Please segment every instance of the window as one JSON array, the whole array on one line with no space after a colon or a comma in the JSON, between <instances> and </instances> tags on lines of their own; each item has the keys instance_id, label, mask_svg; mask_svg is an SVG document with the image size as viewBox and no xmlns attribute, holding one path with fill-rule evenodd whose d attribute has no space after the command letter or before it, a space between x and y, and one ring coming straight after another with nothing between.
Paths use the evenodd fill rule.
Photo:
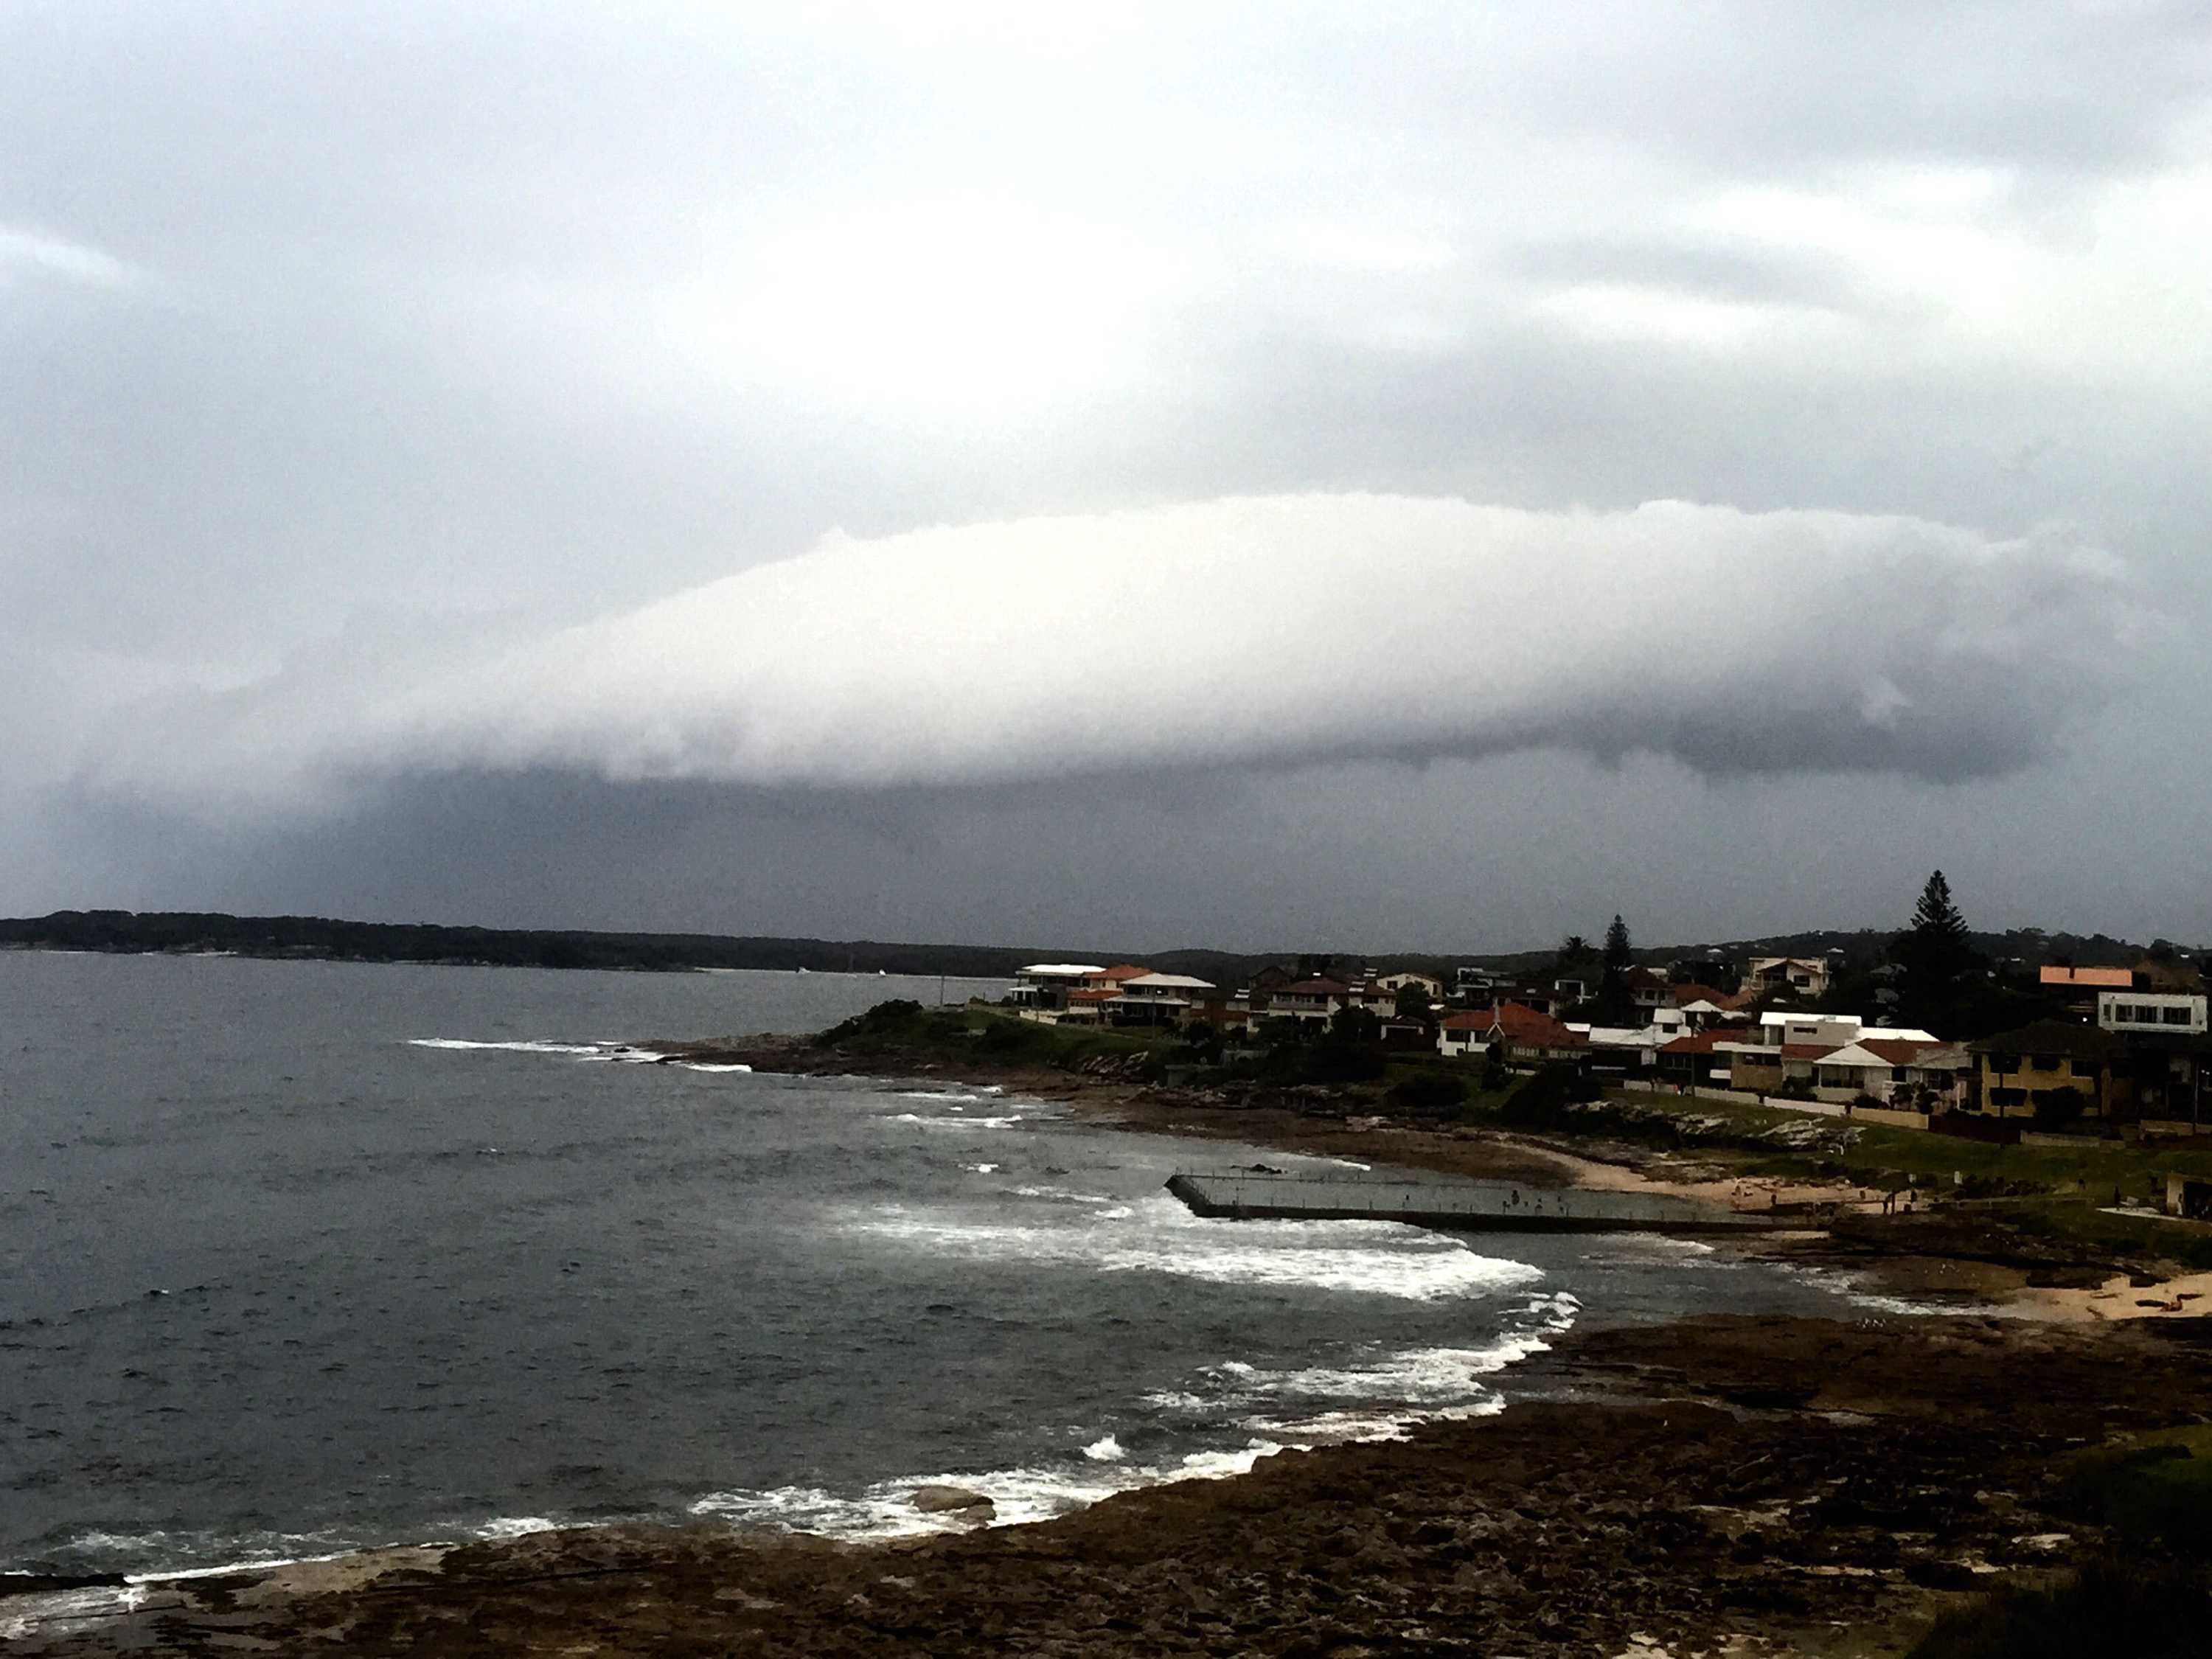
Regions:
<instances>
[{"instance_id":1,"label":"window","mask_svg":"<svg viewBox=\"0 0 2212 1659\"><path fill-rule=\"evenodd\" d=\"M2160 1012L2163 1024L2170 1025L2188 1025L2191 1022L2191 1009L2185 1006L2166 1007Z\"/></svg>"}]
</instances>

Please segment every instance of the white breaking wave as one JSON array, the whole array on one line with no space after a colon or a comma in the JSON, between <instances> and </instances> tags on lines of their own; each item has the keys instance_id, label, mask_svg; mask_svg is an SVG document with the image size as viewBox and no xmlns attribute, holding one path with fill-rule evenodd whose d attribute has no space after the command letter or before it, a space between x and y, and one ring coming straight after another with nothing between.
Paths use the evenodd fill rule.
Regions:
<instances>
[{"instance_id":1,"label":"white breaking wave","mask_svg":"<svg viewBox=\"0 0 2212 1659\"><path fill-rule=\"evenodd\" d=\"M585 1056L596 1056L600 1051L600 1045L565 1043L545 1041L482 1041L452 1038L418 1038L408 1040L410 1046L430 1049L456 1051L489 1051Z\"/></svg>"},{"instance_id":2,"label":"white breaking wave","mask_svg":"<svg viewBox=\"0 0 2212 1659\"><path fill-rule=\"evenodd\" d=\"M977 1163L964 1164L961 1168L969 1172L987 1175L999 1172L1003 1166L995 1163Z\"/></svg>"},{"instance_id":3,"label":"white breaking wave","mask_svg":"<svg viewBox=\"0 0 2212 1659\"><path fill-rule=\"evenodd\" d=\"M922 1485L951 1484L979 1492L993 1500L995 1524L1019 1524L1048 1520L1124 1491L1192 1480L1231 1478L1249 1472L1259 1460L1285 1449L1277 1442L1254 1439L1239 1449L1194 1452L1170 1464L1139 1466L1092 1462L1083 1467L1009 1469L981 1474L951 1473L878 1483L856 1495L844 1496L816 1487L784 1487L767 1491L709 1493L691 1504L690 1513L853 1541L963 1529L966 1523L951 1516L925 1514L913 1508L912 1495Z\"/></svg>"},{"instance_id":4,"label":"white breaking wave","mask_svg":"<svg viewBox=\"0 0 2212 1659\"><path fill-rule=\"evenodd\" d=\"M637 1048L617 1040L580 1043L542 1040L478 1040L433 1037L408 1039L408 1046L435 1050L472 1052L500 1052L564 1056L582 1061L659 1065L668 1057L657 1050ZM749 1066L715 1066L690 1063L687 1070L750 1072Z\"/></svg>"},{"instance_id":5,"label":"white breaking wave","mask_svg":"<svg viewBox=\"0 0 2212 1659\"><path fill-rule=\"evenodd\" d=\"M1117 1462L1124 1460L1126 1454L1115 1436L1109 1434L1084 1447L1084 1455L1090 1461L1100 1462Z\"/></svg>"},{"instance_id":6,"label":"white breaking wave","mask_svg":"<svg viewBox=\"0 0 2212 1659\"><path fill-rule=\"evenodd\" d=\"M912 1113L903 1113L891 1115L887 1121L935 1128L1000 1130L1012 1127L1024 1120L1022 1115L934 1117Z\"/></svg>"},{"instance_id":7,"label":"white breaking wave","mask_svg":"<svg viewBox=\"0 0 2212 1659\"><path fill-rule=\"evenodd\" d=\"M678 1062L682 1069L705 1073L751 1073L753 1069L750 1065L740 1063Z\"/></svg>"},{"instance_id":8,"label":"white breaking wave","mask_svg":"<svg viewBox=\"0 0 2212 1659\"><path fill-rule=\"evenodd\" d=\"M539 1516L495 1517L468 1528L470 1536L482 1540L504 1540L558 1528L561 1523L550 1518Z\"/></svg>"},{"instance_id":9,"label":"white breaking wave","mask_svg":"<svg viewBox=\"0 0 2212 1659\"><path fill-rule=\"evenodd\" d=\"M1025 1198L1056 1200L1081 1205L1106 1206L1114 1204L1116 1200L1110 1195L1080 1193L1068 1188L1049 1185L1024 1185L1012 1188L1014 1195Z\"/></svg>"},{"instance_id":10,"label":"white breaking wave","mask_svg":"<svg viewBox=\"0 0 2212 1659\"><path fill-rule=\"evenodd\" d=\"M1127 1224L1077 1228L969 1222L939 1213L891 1208L848 1218L849 1229L969 1258L999 1258L1090 1266L1103 1272L1155 1272L1227 1285L1315 1288L1395 1297L1419 1301L1491 1294L1528 1285L1544 1276L1540 1269L1522 1262L1483 1255L1457 1241L1392 1222L1205 1220L1193 1216L1175 1199L1161 1194L1136 1206Z\"/></svg>"}]
</instances>

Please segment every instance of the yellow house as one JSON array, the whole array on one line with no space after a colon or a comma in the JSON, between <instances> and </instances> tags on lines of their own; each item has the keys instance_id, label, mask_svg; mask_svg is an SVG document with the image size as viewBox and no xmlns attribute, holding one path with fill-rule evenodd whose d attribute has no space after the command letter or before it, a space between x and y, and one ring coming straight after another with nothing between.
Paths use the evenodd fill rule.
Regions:
<instances>
[{"instance_id":1,"label":"yellow house","mask_svg":"<svg viewBox=\"0 0 2212 1659\"><path fill-rule=\"evenodd\" d=\"M1977 1057L1978 1109L1999 1116L2072 1115L2077 1104L2080 1115L2109 1120L2132 1115L2133 1095L2124 1041L2096 1027L2046 1019L1970 1044L1968 1048Z\"/></svg>"}]
</instances>

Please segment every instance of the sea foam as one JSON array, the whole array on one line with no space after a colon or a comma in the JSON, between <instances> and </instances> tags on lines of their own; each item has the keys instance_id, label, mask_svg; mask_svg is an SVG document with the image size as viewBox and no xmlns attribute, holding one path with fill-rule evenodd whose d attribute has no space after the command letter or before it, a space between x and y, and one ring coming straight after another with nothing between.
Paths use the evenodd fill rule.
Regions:
<instances>
[{"instance_id":1,"label":"sea foam","mask_svg":"<svg viewBox=\"0 0 2212 1659\"><path fill-rule=\"evenodd\" d=\"M1177 1200L1161 1194L1132 1206L1127 1215L1096 1214L1087 1226L1056 1226L972 1221L942 1212L892 1207L847 1216L847 1229L969 1258L1002 1258L1089 1266L1099 1271L1162 1273L1224 1285L1322 1289L1424 1301L1488 1295L1528 1285L1543 1278L1542 1270L1526 1263L1480 1255L1462 1243L1395 1223L1350 1221L1227 1221L1195 1218Z\"/></svg>"}]
</instances>

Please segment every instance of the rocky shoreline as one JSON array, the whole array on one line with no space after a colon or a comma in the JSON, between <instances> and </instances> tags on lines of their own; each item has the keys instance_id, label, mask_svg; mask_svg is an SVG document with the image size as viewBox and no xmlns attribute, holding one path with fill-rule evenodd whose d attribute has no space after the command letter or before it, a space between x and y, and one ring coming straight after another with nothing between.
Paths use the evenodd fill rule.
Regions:
<instances>
[{"instance_id":1,"label":"rocky shoreline","mask_svg":"<svg viewBox=\"0 0 2212 1659\"><path fill-rule=\"evenodd\" d=\"M545 1656L647 1651L687 1655L1251 1653L1306 1659L1440 1653L1621 1656L1907 1654L1936 1617L2004 1583L2058 1583L2112 1547L2103 1520L2069 1498L2066 1461L2109 1440L2212 1420L2211 1327L2197 1320L2100 1328L1969 1314L1844 1321L1728 1318L1572 1333L1511 1373L1510 1408L1492 1419L1427 1423L1399 1442L1332 1446L1263 1458L1249 1475L1139 1489L1040 1525L997 1527L963 1490L918 1494L967 1528L860 1546L711 1526L606 1526L140 1584L119 1593L0 1584L0 1639L24 1653L208 1655L253 1651ZM918 1056L896 1075L985 1077L1115 1125L1548 1186L1643 1181L1632 1152L1616 1162L1521 1136L1352 1121L1306 1099L1224 1106L1113 1074L952 1065ZM1989 1294L2018 1288L2027 1269L1843 1231L1796 1247L1887 1270L1913 1287ZM647 1046L673 1057L811 1074L852 1074L854 1059L792 1038Z\"/></svg>"},{"instance_id":2,"label":"rocky shoreline","mask_svg":"<svg viewBox=\"0 0 2212 1659\"><path fill-rule=\"evenodd\" d=\"M1497 1418L1427 1425L1406 1440L1278 1455L1239 1479L1146 1488L1054 1522L854 1546L701 1528L611 1527L150 1585L137 1608L78 1623L26 1618L37 1597L0 1601L22 1651L44 1655L296 1653L881 1655L1250 1653L1298 1659L1465 1652L1522 1656L1905 1653L1937 1614L2004 1578L2043 1579L2097 1558L2108 1546L2101 1524L2068 1505L2063 1461L2083 1446L2212 1415L2212 1376L2191 1325L2102 1330L1967 1318L1855 1322L1721 1318L1574 1335L1517 1375L1523 1400Z\"/></svg>"}]
</instances>

